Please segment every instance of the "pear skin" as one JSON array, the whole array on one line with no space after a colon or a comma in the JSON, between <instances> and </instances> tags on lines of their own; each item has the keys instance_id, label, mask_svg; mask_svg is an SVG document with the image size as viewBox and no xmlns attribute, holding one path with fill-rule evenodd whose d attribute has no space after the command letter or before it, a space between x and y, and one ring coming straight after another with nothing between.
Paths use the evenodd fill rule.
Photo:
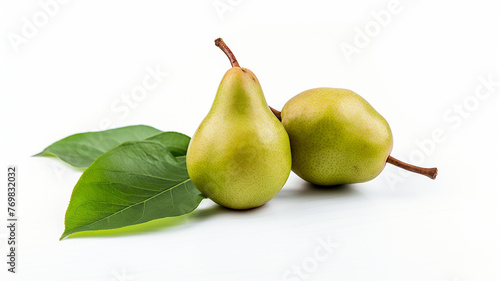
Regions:
<instances>
[{"instance_id":1,"label":"pear skin","mask_svg":"<svg viewBox=\"0 0 500 281\"><path fill-rule=\"evenodd\" d=\"M291 171L291 154L289 138L283 126L269 109L260 84L256 77L250 70L239 67L235 59L236 67L230 57L233 67L226 72L220 84L213 104L209 112L196 131L189 145L186 158L186 162L189 175L193 183L203 195L223 206L234 209L247 209L261 206L273 198L280 190L286 182Z\"/></svg>"},{"instance_id":2,"label":"pear skin","mask_svg":"<svg viewBox=\"0 0 500 281\"><path fill-rule=\"evenodd\" d=\"M328 88L317 88L302 92L288 101L281 112L282 122L290 138L292 153L292 170L299 176L305 180L318 185L334 185L365 182L375 178L383 169L392 149L393 143L392 133L388 123L367 101L352 91L344 89Z\"/></svg>"}]
</instances>

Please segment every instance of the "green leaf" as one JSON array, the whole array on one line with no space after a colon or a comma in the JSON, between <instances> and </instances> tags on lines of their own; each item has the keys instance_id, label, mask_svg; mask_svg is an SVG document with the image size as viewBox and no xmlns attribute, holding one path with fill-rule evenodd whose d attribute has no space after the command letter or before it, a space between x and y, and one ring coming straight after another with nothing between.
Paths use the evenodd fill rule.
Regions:
<instances>
[{"instance_id":1,"label":"green leaf","mask_svg":"<svg viewBox=\"0 0 500 281\"><path fill-rule=\"evenodd\" d=\"M161 144L167 146L172 155L179 158L185 157L187 153L187 149L190 141L190 137L181 133L175 132L165 132L153 136L146 139L147 140L156 142Z\"/></svg>"},{"instance_id":2,"label":"green leaf","mask_svg":"<svg viewBox=\"0 0 500 281\"><path fill-rule=\"evenodd\" d=\"M171 151L176 151L167 144L177 142L178 146L172 146L180 150L186 148L190 138L178 133L168 132L150 140L126 142L112 149L98 157L85 171L74 188L65 218L65 229L61 239L73 233L84 231L111 229L142 223L156 219L186 214L194 210L204 197L194 186L189 178L185 162L177 159ZM179 141L184 138L184 142Z\"/></svg>"},{"instance_id":3,"label":"green leaf","mask_svg":"<svg viewBox=\"0 0 500 281\"><path fill-rule=\"evenodd\" d=\"M163 132L152 127L143 125L136 125L96 132L81 133L72 135L58 141L49 146L41 152L33 156L55 156L67 163L75 167L82 168L88 167L95 159L106 151L126 141L143 140Z\"/></svg>"}]
</instances>

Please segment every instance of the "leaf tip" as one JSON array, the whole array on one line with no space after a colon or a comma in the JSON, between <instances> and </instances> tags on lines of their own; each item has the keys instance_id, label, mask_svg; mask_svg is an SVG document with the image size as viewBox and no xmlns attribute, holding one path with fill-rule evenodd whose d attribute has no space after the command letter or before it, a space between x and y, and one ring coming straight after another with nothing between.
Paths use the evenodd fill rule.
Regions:
<instances>
[{"instance_id":1,"label":"leaf tip","mask_svg":"<svg viewBox=\"0 0 500 281\"><path fill-rule=\"evenodd\" d=\"M65 239L70 235L74 233L75 232L67 229L66 228L59 239L59 241L61 241Z\"/></svg>"},{"instance_id":2,"label":"leaf tip","mask_svg":"<svg viewBox=\"0 0 500 281\"><path fill-rule=\"evenodd\" d=\"M38 153L37 154L31 155L31 157L44 156L44 151Z\"/></svg>"}]
</instances>

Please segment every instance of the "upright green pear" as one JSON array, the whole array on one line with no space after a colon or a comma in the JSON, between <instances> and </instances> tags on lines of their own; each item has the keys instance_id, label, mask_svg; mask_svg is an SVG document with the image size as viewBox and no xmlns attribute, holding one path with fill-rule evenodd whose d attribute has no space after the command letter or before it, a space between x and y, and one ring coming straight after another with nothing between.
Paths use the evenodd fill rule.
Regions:
<instances>
[{"instance_id":1,"label":"upright green pear","mask_svg":"<svg viewBox=\"0 0 500 281\"><path fill-rule=\"evenodd\" d=\"M214 42L224 51L231 61L232 68L227 71L220 84L213 104L208 114L202 122L193 137L188 148L186 162L189 175L193 183L204 195L220 205L234 209L247 209L260 206L273 198L280 190L286 182L291 171L291 154L289 138L284 128L269 109L259 82L256 77L250 70L240 67L233 54L220 38Z\"/></svg>"},{"instance_id":2,"label":"upright green pear","mask_svg":"<svg viewBox=\"0 0 500 281\"><path fill-rule=\"evenodd\" d=\"M299 176L305 180L318 185L333 185L366 182L376 177L384 169L386 161L406 169L435 178L437 174L437 168L428 169L414 166L395 159L390 156L393 145L392 133L388 122L362 97L350 90L334 88L317 88L302 92L288 101L283 108L281 115L276 111L277 116L281 118L283 124L290 137L292 153L292 170Z\"/></svg>"}]
</instances>

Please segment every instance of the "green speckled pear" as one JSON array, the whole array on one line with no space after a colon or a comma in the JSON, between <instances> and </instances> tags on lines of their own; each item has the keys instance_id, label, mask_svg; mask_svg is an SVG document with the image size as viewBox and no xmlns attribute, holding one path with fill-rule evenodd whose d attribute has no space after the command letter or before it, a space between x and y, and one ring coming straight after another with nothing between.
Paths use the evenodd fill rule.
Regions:
<instances>
[{"instance_id":1,"label":"green speckled pear","mask_svg":"<svg viewBox=\"0 0 500 281\"><path fill-rule=\"evenodd\" d=\"M437 169L417 167L400 161L390 156L393 145L393 138L388 122L362 97L350 90L334 88L317 88L305 91L290 99L284 106L280 116L276 113L281 120L290 138L292 153L292 170L299 176L309 182L319 185L334 185L365 182L375 178L384 168L387 161L402 168L434 178L437 174Z\"/></svg>"},{"instance_id":2,"label":"green speckled pear","mask_svg":"<svg viewBox=\"0 0 500 281\"><path fill-rule=\"evenodd\" d=\"M275 117L268 107L260 85L256 77L250 70L240 67L233 54L220 38L214 42L227 54L233 67L227 71L220 84L213 104L208 114L202 122L193 137L188 148L186 162L189 175L193 183L204 195L220 205L234 209L247 209L260 206L273 198L280 190L286 182L291 171L291 155L289 139L284 127Z\"/></svg>"}]
</instances>

